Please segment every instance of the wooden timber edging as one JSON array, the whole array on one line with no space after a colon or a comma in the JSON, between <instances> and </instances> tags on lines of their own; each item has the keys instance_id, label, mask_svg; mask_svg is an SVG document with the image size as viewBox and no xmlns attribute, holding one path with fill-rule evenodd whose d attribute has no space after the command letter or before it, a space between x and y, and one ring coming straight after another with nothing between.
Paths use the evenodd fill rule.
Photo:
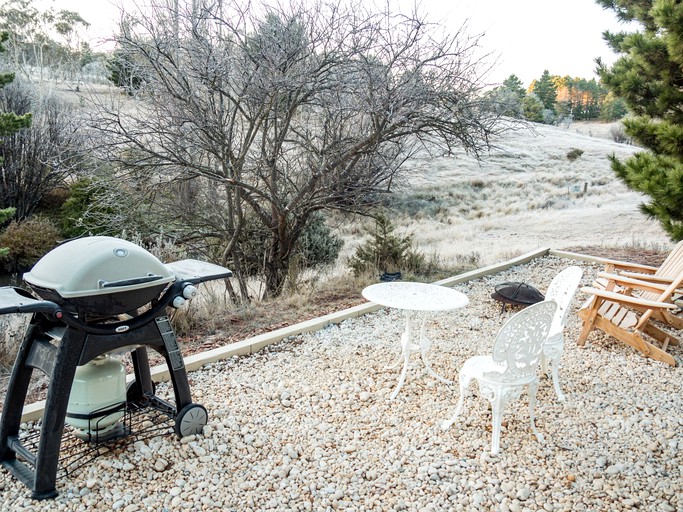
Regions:
<instances>
[{"instance_id":1,"label":"wooden timber edging","mask_svg":"<svg viewBox=\"0 0 683 512\"><path fill-rule=\"evenodd\" d=\"M185 357L185 367L188 372L197 370L207 364L236 356L252 354L283 339L305 333L319 330L327 326L379 310L382 306L370 302L366 303L252 337L228 345ZM491 265L438 281L433 283L444 286L450 286L497 273L515 266L525 264L534 259L548 255L564 258L595 262L601 262L604 258L542 248L519 256L501 263ZM22 422L34 421L42 417L45 404L44 400L23 407ZM151 375L154 382L169 381L170 377L166 363L151 368ZM127 382L133 381L133 375L127 375Z\"/></svg>"},{"instance_id":2,"label":"wooden timber edging","mask_svg":"<svg viewBox=\"0 0 683 512\"><path fill-rule=\"evenodd\" d=\"M553 256L569 259L573 259L579 261L584 261L588 262L604 264L608 262L612 262L615 260L606 258L565 251L557 250L549 250L548 255Z\"/></svg>"}]
</instances>

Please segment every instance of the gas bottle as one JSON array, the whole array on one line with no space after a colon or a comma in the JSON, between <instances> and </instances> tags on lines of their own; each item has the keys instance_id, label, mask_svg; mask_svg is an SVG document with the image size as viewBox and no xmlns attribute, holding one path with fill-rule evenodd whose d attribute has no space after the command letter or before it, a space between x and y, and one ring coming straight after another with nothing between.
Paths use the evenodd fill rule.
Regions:
<instances>
[{"instance_id":1,"label":"gas bottle","mask_svg":"<svg viewBox=\"0 0 683 512\"><path fill-rule=\"evenodd\" d=\"M73 427L77 436L81 438L90 439L95 435L98 440L119 426L118 421L123 417L125 411L123 407L118 408L126 403L126 385L124 365L119 360L105 354L95 358L86 364L77 367L69 398L65 422Z\"/></svg>"}]
</instances>

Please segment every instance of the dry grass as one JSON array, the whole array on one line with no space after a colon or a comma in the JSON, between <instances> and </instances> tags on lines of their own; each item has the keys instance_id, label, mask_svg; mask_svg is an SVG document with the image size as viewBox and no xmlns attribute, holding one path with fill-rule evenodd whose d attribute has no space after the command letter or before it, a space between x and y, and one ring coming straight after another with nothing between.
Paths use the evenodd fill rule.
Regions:
<instances>
[{"instance_id":1,"label":"dry grass","mask_svg":"<svg viewBox=\"0 0 683 512\"><path fill-rule=\"evenodd\" d=\"M572 246L601 246L614 248L636 245L653 245L668 251L671 242L657 223L643 216L637 207L646 197L629 190L613 175L607 155L627 158L639 150L631 145L614 143L609 133L614 124L591 123L575 123L568 128L537 126L534 133L527 131L512 132L493 142L497 146L479 161L461 152L449 157L422 155L408 162L408 185L394 194L391 201L392 221L399 231L414 233L417 245L423 252L438 254L444 261L454 261L466 255L477 254L480 265L493 264L518 254L544 247L563 249ZM346 251L353 252L356 225L339 230L347 242Z\"/></svg>"},{"instance_id":2,"label":"dry grass","mask_svg":"<svg viewBox=\"0 0 683 512\"><path fill-rule=\"evenodd\" d=\"M30 315L0 315L0 369L10 367L14 362L18 348L22 340L30 319Z\"/></svg>"}]
</instances>

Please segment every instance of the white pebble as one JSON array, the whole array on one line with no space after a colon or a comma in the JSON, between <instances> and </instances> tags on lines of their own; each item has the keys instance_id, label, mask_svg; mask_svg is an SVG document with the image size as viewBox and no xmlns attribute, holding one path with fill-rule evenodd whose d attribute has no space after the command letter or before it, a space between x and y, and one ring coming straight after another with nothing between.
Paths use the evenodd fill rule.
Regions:
<instances>
[{"instance_id":1,"label":"white pebble","mask_svg":"<svg viewBox=\"0 0 683 512\"><path fill-rule=\"evenodd\" d=\"M531 491L528 487L524 487L520 489L519 489L517 493L516 492L516 497L521 500L524 501L528 499L531 493Z\"/></svg>"},{"instance_id":2,"label":"white pebble","mask_svg":"<svg viewBox=\"0 0 683 512\"><path fill-rule=\"evenodd\" d=\"M586 297L577 291L565 328L565 346L560 365L560 386L569 398L563 404L556 399L551 377L540 379L536 412L537 428L549 440L541 445L528 427L528 396L509 402L504 411L500 455L490 456L491 410L475 382L470 386L463 413L448 431L439 425L452 415L459 396L458 373L469 356L490 354L496 333L511 314L489 297L496 282L530 282L543 291L557 272L576 262L551 256L455 286L471 299L466 309L431 315L424 327L432 345L427 355L433 371L456 382L449 386L434 378L424 366L419 352L411 352L404 385L395 399L388 399L398 382L403 362L389 369L399 356L405 314L386 308L315 331L288 338L255 353L219 361L189 374L192 390L209 411L210 422L200 434L179 439L174 435L153 435L101 455L58 481L59 497L45 506L64 512L107 508L125 512L137 510L392 510L499 510L503 512L632 509L672 512L679 510L680 418L673 413L683 407L679 394L672 394L670 383L683 379L683 347L669 346L669 350L682 364L673 368L644 358L630 348L596 331L584 348L575 345L582 323L575 313ZM38 510L28 490L8 473L0 479L3 500L16 510ZM589 285L602 266L579 261L585 272L584 285ZM173 399L171 383L157 383L159 397ZM414 314L414 335L419 336L420 314ZM77 450L64 444L62 451Z\"/></svg>"}]
</instances>

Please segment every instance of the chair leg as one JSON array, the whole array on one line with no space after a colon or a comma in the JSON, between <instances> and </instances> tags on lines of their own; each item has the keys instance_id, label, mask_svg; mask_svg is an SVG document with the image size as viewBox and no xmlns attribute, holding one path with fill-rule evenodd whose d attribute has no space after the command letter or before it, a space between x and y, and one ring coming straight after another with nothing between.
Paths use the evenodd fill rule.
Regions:
<instances>
[{"instance_id":1,"label":"chair leg","mask_svg":"<svg viewBox=\"0 0 683 512\"><path fill-rule=\"evenodd\" d=\"M559 401L565 401L566 399L565 395L561 392L559 384L559 358L554 360L553 360L551 365L552 367L552 376L554 389Z\"/></svg>"},{"instance_id":2,"label":"chair leg","mask_svg":"<svg viewBox=\"0 0 683 512\"><path fill-rule=\"evenodd\" d=\"M501 424L504 402L501 390L497 390L491 400L492 412L492 436L491 455L498 455L500 448L500 442Z\"/></svg>"},{"instance_id":3,"label":"chair leg","mask_svg":"<svg viewBox=\"0 0 683 512\"><path fill-rule=\"evenodd\" d=\"M541 365L542 373L549 378L552 377L554 389L559 401L564 401L565 397L560 390L559 381L559 365L564 349L564 335L561 333L547 340L541 353Z\"/></svg>"},{"instance_id":4,"label":"chair leg","mask_svg":"<svg viewBox=\"0 0 683 512\"><path fill-rule=\"evenodd\" d=\"M601 305L603 301L596 296L590 299L590 305L583 308L579 311L578 316L583 319L583 325L577 341L577 346L584 346L588 336L595 327L595 322Z\"/></svg>"},{"instance_id":5,"label":"chair leg","mask_svg":"<svg viewBox=\"0 0 683 512\"><path fill-rule=\"evenodd\" d=\"M548 369L548 364L546 356L542 352L540 361L541 363L541 371L542 375L547 376L549 376Z\"/></svg>"},{"instance_id":6,"label":"chair leg","mask_svg":"<svg viewBox=\"0 0 683 512\"><path fill-rule=\"evenodd\" d=\"M538 381L537 379L530 384L529 383L527 387L529 398L529 409L531 429L536 436L539 442L544 443L544 438L536 428L535 423L535 407L536 397L538 386Z\"/></svg>"},{"instance_id":7,"label":"chair leg","mask_svg":"<svg viewBox=\"0 0 683 512\"><path fill-rule=\"evenodd\" d=\"M456 409L452 417L448 420L442 422L441 425L442 429L446 430L457 420L458 416L462 413L464 402L465 395L468 391L468 388L471 381L471 377L460 375L459 379L460 389L460 394Z\"/></svg>"},{"instance_id":8,"label":"chair leg","mask_svg":"<svg viewBox=\"0 0 683 512\"><path fill-rule=\"evenodd\" d=\"M644 332L658 341L663 344L670 345L679 345L679 340L674 336L659 328L649 323L644 327ZM666 351L666 346L662 348Z\"/></svg>"},{"instance_id":9,"label":"chair leg","mask_svg":"<svg viewBox=\"0 0 683 512\"><path fill-rule=\"evenodd\" d=\"M675 358L670 354L656 346L646 341L638 331L628 332L621 329L615 329L609 321L598 317L598 328L622 342L634 348L642 353L646 356L651 358L668 364L672 366L676 366ZM650 332L649 325L645 332Z\"/></svg>"},{"instance_id":10,"label":"chair leg","mask_svg":"<svg viewBox=\"0 0 683 512\"><path fill-rule=\"evenodd\" d=\"M683 329L683 319L667 311L662 311L661 314L665 323L679 330Z\"/></svg>"}]
</instances>

